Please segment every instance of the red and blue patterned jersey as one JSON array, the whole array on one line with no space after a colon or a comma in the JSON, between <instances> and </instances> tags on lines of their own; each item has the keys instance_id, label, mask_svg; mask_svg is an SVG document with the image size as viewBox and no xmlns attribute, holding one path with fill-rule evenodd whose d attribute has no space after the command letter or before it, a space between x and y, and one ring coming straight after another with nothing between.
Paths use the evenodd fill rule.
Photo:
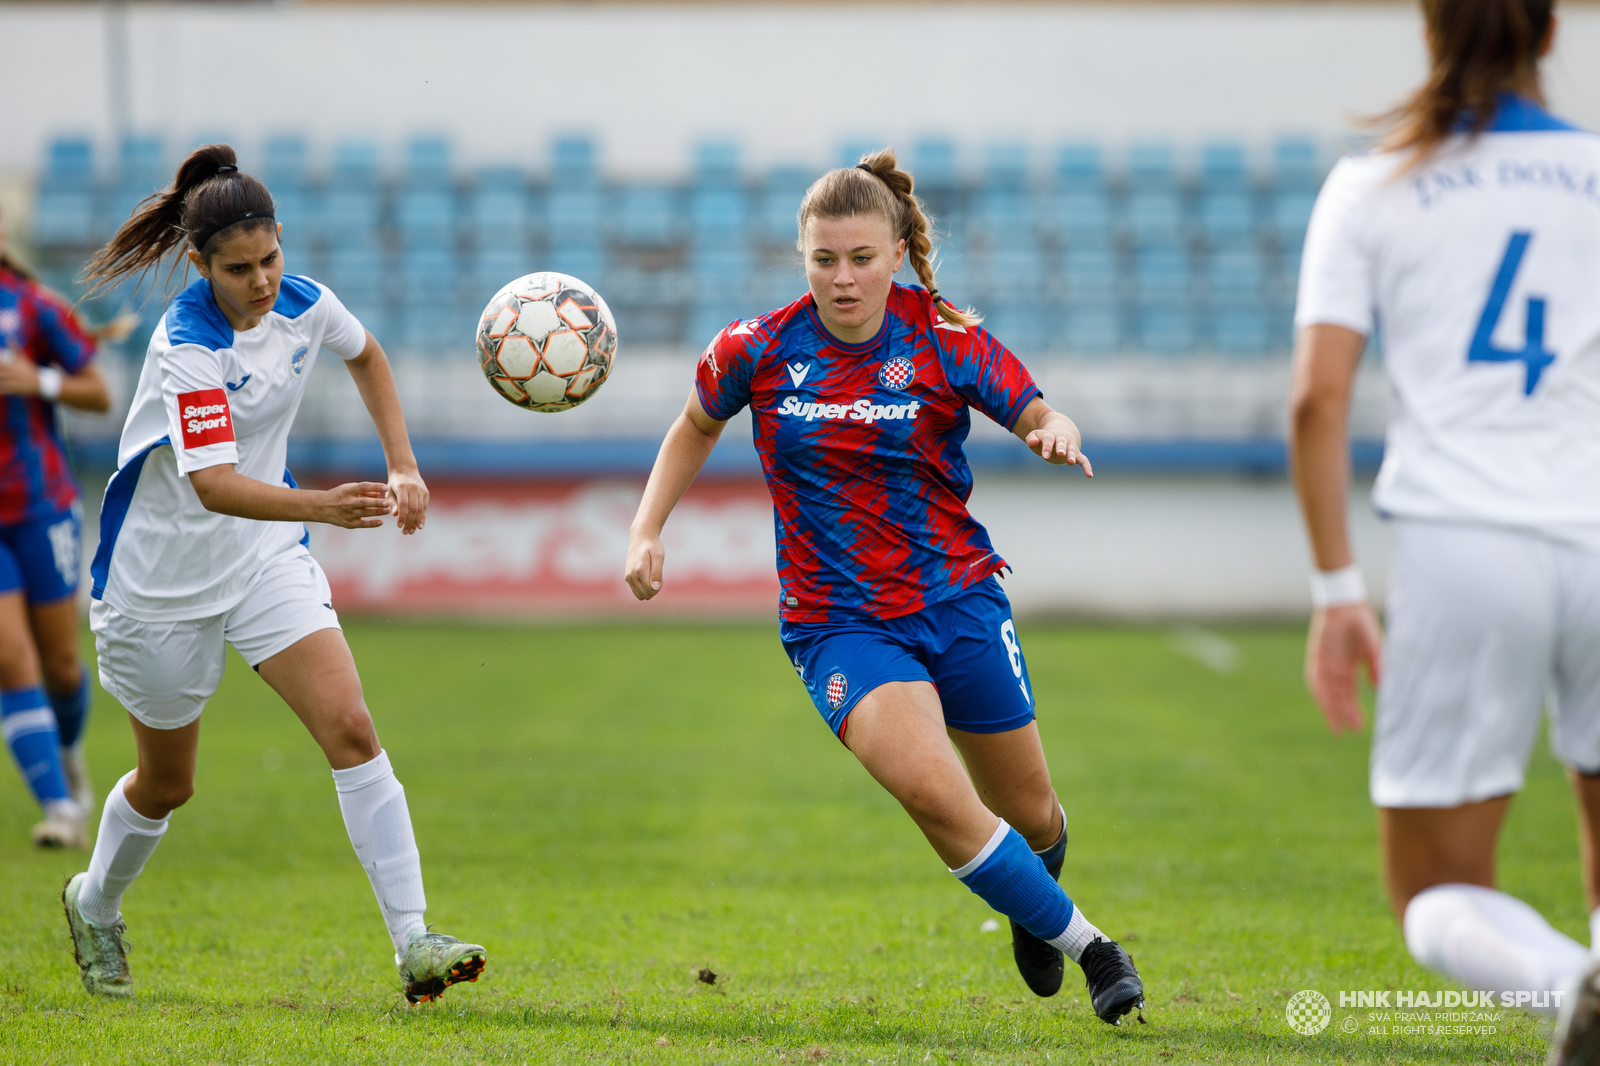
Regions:
<instances>
[{"instance_id":1,"label":"red and blue patterned jersey","mask_svg":"<svg viewBox=\"0 0 1600 1066\"><path fill-rule=\"evenodd\" d=\"M68 508L79 496L62 443L54 404L35 397L8 395L0 398L0 526L40 519ZM96 343L65 301L33 281L0 264L0 358L27 358L40 367L53 366L70 375L83 369L95 355Z\"/></svg>"},{"instance_id":2,"label":"red and blue patterned jersey","mask_svg":"<svg viewBox=\"0 0 1600 1066\"><path fill-rule=\"evenodd\" d=\"M710 417L725 421L747 405L752 409L754 440L774 504L782 621L809 623L904 616L955 595L1005 567L985 530L965 509L973 478L962 447L970 429L969 406L1009 429L1040 391L1018 359L983 329L945 324L924 288L893 285L881 331L865 344L847 344L830 335L820 321L811 295L755 320L735 323L720 332L697 364L698 399Z\"/></svg>"}]
</instances>

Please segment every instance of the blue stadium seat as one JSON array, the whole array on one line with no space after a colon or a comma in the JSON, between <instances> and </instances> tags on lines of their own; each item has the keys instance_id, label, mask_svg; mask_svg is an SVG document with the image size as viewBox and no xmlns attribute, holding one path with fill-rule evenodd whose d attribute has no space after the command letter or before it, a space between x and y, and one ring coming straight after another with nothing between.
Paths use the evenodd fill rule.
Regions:
<instances>
[{"instance_id":1,"label":"blue stadium seat","mask_svg":"<svg viewBox=\"0 0 1600 1066\"><path fill-rule=\"evenodd\" d=\"M1242 144L1231 142L1212 142L1202 146L1200 155L1199 186L1202 191L1230 189L1247 190L1251 184L1247 166L1245 149Z\"/></svg>"},{"instance_id":2,"label":"blue stadium seat","mask_svg":"<svg viewBox=\"0 0 1600 1066\"><path fill-rule=\"evenodd\" d=\"M1188 355L1199 348L1199 334L1197 318L1193 304L1182 301L1139 304L1135 316L1135 341L1138 348L1147 353L1165 355Z\"/></svg>"},{"instance_id":3,"label":"blue stadium seat","mask_svg":"<svg viewBox=\"0 0 1600 1066\"><path fill-rule=\"evenodd\" d=\"M797 216L801 201L810 184L818 175L811 170L794 167L780 167L770 172L762 194L755 229L760 238L772 243L791 245L797 240Z\"/></svg>"},{"instance_id":4,"label":"blue stadium seat","mask_svg":"<svg viewBox=\"0 0 1600 1066\"><path fill-rule=\"evenodd\" d=\"M465 262L464 298L469 308L476 311L481 309L497 291L509 283L535 270L534 259L525 247L502 247L483 248Z\"/></svg>"},{"instance_id":5,"label":"blue stadium seat","mask_svg":"<svg viewBox=\"0 0 1600 1066\"><path fill-rule=\"evenodd\" d=\"M1051 194L1047 219L1049 227L1069 244L1106 245L1111 239L1113 212L1111 198L1098 147L1090 144L1066 144L1058 150L1056 165L1056 182Z\"/></svg>"},{"instance_id":6,"label":"blue stadium seat","mask_svg":"<svg viewBox=\"0 0 1600 1066\"><path fill-rule=\"evenodd\" d=\"M601 188L596 184L586 185L560 185L552 188L547 199L547 228L552 244L564 245L581 244L599 244L603 217Z\"/></svg>"},{"instance_id":7,"label":"blue stadium seat","mask_svg":"<svg viewBox=\"0 0 1600 1066\"><path fill-rule=\"evenodd\" d=\"M947 139L927 138L916 141L906 163L910 166L915 178L915 191L921 196L950 194L959 186L959 173L956 147Z\"/></svg>"},{"instance_id":8,"label":"blue stadium seat","mask_svg":"<svg viewBox=\"0 0 1600 1066\"><path fill-rule=\"evenodd\" d=\"M694 146L694 180L703 184L738 184L741 180L739 149L736 143L725 141L703 141Z\"/></svg>"},{"instance_id":9,"label":"blue stadium seat","mask_svg":"<svg viewBox=\"0 0 1600 1066\"><path fill-rule=\"evenodd\" d=\"M110 191L107 206L108 222L112 228L118 227L130 217L139 203L152 194L170 186L173 175L167 171L160 139L152 135L129 135L120 144L118 176Z\"/></svg>"},{"instance_id":10,"label":"blue stadium seat","mask_svg":"<svg viewBox=\"0 0 1600 1066\"><path fill-rule=\"evenodd\" d=\"M969 223L976 234L981 234L990 241L1015 242L1025 237L1033 238L1038 226L1028 179L1027 149L1019 144L990 145L986 152L984 182L976 191Z\"/></svg>"},{"instance_id":11,"label":"blue stadium seat","mask_svg":"<svg viewBox=\"0 0 1600 1066\"><path fill-rule=\"evenodd\" d=\"M1257 226L1255 198L1246 163L1245 149L1241 144L1222 142L1202 145L1198 187L1197 214L1200 232L1211 247L1224 247L1242 244L1252 239Z\"/></svg>"},{"instance_id":12,"label":"blue stadium seat","mask_svg":"<svg viewBox=\"0 0 1600 1066\"><path fill-rule=\"evenodd\" d=\"M452 168L450 144L445 138L436 136L417 136L407 142L405 154L405 175L407 185L413 188L447 187L452 184Z\"/></svg>"},{"instance_id":13,"label":"blue stadium seat","mask_svg":"<svg viewBox=\"0 0 1600 1066\"><path fill-rule=\"evenodd\" d=\"M1128 158L1128 193L1124 209L1123 225L1134 243L1141 245L1176 244L1182 242L1184 226L1184 206L1176 172L1172 146L1164 143L1144 143L1131 146Z\"/></svg>"},{"instance_id":14,"label":"blue stadium seat","mask_svg":"<svg viewBox=\"0 0 1600 1066\"><path fill-rule=\"evenodd\" d=\"M365 242L375 240L382 223L383 202L379 178L379 152L376 143L365 141L344 141L335 145L333 170L323 203L322 230L333 244L354 241Z\"/></svg>"},{"instance_id":15,"label":"blue stadium seat","mask_svg":"<svg viewBox=\"0 0 1600 1066\"><path fill-rule=\"evenodd\" d=\"M991 299L983 308L985 315L983 327L1009 349L1022 356L1034 355L1047 349L1046 310L1041 304L1031 301L997 300Z\"/></svg>"},{"instance_id":16,"label":"blue stadium seat","mask_svg":"<svg viewBox=\"0 0 1600 1066\"><path fill-rule=\"evenodd\" d=\"M1215 349L1226 354L1247 355L1259 354L1268 350L1270 333L1268 306L1263 300L1239 299L1214 303L1212 314L1212 344Z\"/></svg>"},{"instance_id":17,"label":"blue stadium seat","mask_svg":"<svg viewBox=\"0 0 1600 1066\"><path fill-rule=\"evenodd\" d=\"M762 313L786 306L804 295L809 290L806 277L797 264L786 266L773 265L757 272L752 278L751 295L753 303L762 309Z\"/></svg>"},{"instance_id":18,"label":"blue stadium seat","mask_svg":"<svg viewBox=\"0 0 1600 1066\"><path fill-rule=\"evenodd\" d=\"M1323 175L1316 143L1308 138L1283 138L1274 143L1273 150L1273 185L1280 190L1294 190L1314 193L1319 188Z\"/></svg>"},{"instance_id":19,"label":"blue stadium seat","mask_svg":"<svg viewBox=\"0 0 1600 1066\"><path fill-rule=\"evenodd\" d=\"M680 235L677 190L662 183L627 183L617 191L616 205L612 215L615 235L626 244L651 247L662 247L672 244Z\"/></svg>"},{"instance_id":20,"label":"blue stadium seat","mask_svg":"<svg viewBox=\"0 0 1600 1066\"><path fill-rule=\"evenodd\" d=\"M574 276L597 288L604 287L606 259L603 247L597 242L567 242L553 241L547 256L537 269L548 269Z\"/></svg>"},{"instance_id":21,"label":"blue stadium seat","mask_svg":"<svg viewBox=\"0 0 1600 1066\"><path fill-rule=\"evenodd\" d=\"M279 134L268 137L264 144L260 176L275 196L282 190L292 188L304 188L310 181L307 144L302 136L291 134Z\"/></svg>"},{"instance_id":22,"label":"blue stadium seat","mask_svg":"<svg viewBox=\"0 0 1600 1066\"><path fill-rule=\"evenodd\" d=\"M1115 254L1109 246L1092 246L1070 245L1063 251L1062 276L1069 303L1110 302L1116 296L1119 264Z\"/></svg>"},{"instance_id":23,"label":"blue stadium seat","mask_svg":"<svg viewBox=\"0 0 1600 1066\"><path fill-rule=\"evenodd\" d=\"M1316 196L1315 192L1298 189L1280 189L1275 189L1269 201L1268 214L1270 231L1281 249L1297 249L1303 244Z\"/></svg>"},{"instance_id":24,"label":"blue stadium seat","mask_svg":"<svg viewBox=\"0 0 1600 1066\"><path fill-rule=\"evenodd\" d=\"M369 302L380 298L386 288L387 264L378 244L350 240L330 248L325 258L325 281L344 302Z\"/></svg>"},{"instance_id":25,"label":"blue stadium seat","mask_svg":"<svg viewBox=\"0 0 1600 1066\"><path fill-rule=\"evenodd\" d=\"M1248 246L1219 251L1210 256L1207 268L1209 288L1214 300L1235 299L1264 299L1267 293L1267 272L1262 253L1258 247Z\"/></svg>"},{"instance_id":26,"label":"blue stadium seat","mask_svg":"<svg viewBox=\"0 0 1600 1066\"><path fill-rule=\"evenodd\" d=\"M1028 302L1037 300L1042 294L1050 265L1037 239L1031 234L1013 241L992 243L987 251L976 264L984 273L984 282L979 288L988 295L989 301Z\"/></svg>"},{"instance_id":27,"label":"blue stadium seat","mask_svg":"<svg viewBox=\"0 0 1600 1066\"><path fill-rule=\"evenodd\" d=\"M1190 256L1178 248L1163 248L1138 249L1133 257L1132 272L1135 299L1140 302L1167 302L1186 299L1192 290L1192 266Z\"/></svg>"},{"instance_id":28,"label":"blue stadium seat","mask_svg":"<svg viewBox=\"0 0 1600 1066\"><path fill-rule=\"evenodd\" d=\"M689 217L694 241L699 245L729 241L745 241L748 218L748 195L741 179L736 146L721 142L711 142L697 146L694 182L689 193Z\"/></svg>"},{"instance_id":29,"label":"blue stadium seat","mask_svg":"<svg viewBox=\"0 0 1600 1066\"><path fill-rule=\"evenodd\" d=\"M92 145L86 138L63 138L55 139L48 148L46 170L41 182L31 221L31 237L39 247L85 247L96 242L101 234L97 214L97 193L93 164Z\"/></svg>"},{"instance_id":30,"label":"blue stadium seat","mask_svg":"<svg viewBox=\"0 0 1600 1066\"><path fill-rule=\"evenodd\" d=\"M556 140L552 146L552 183L557 185L578 184L591 184L598 181L595 145L590 138L576 136L568 136Z\"/></svg>"},{"instance_id":31,"label":"blue stadium seat","mask_svg":"<svg viewBox=\"0 0 1600 1066\"><path fill-rule=\"evenodd\" d=\"M480 170L466 198L465 217L473 245L480 252L492 248L522 250L526 247L531 212L527 179L522 170L512 167L491 167Z\"/></svg>"},{"instance_id":32,"label":"blue stadium seat","mask_svg":"<svg viewBox=\"0 0 1600 1066\"><path fill-rule=\"evenodd\" d=\"M1073 353L1098 354L1113 352L1123 347L1122 327L1119 313L1113 304L1086 304L1068 305L1054 347Z\"/></svg>"}]
</instances>

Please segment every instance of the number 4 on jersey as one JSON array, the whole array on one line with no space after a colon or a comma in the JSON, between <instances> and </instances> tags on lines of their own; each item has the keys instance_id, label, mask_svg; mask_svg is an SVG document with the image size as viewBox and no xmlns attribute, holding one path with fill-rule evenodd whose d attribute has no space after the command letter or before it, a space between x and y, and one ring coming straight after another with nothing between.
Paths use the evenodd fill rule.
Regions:
<instances>
[{"instance_id":1,"label":"number 4 on jersey","mask_svg":"<svg viewBox=\"0 0 1600 1066\"><path fill-rule=\"evenodd\" d=\"M1477 325L1467 356L1469 362L1524 362L1526 369L1524 395L1531 395L1538 383L1542 371L1554 361L1556 354L1544 348L1545 302L1543 298L1527 297L1525 343L1521 349L1501 349L1493 344L1493 335L1531 237L1529 232L1514 232L1511 237Z\"/></svg>"}]
</instances>

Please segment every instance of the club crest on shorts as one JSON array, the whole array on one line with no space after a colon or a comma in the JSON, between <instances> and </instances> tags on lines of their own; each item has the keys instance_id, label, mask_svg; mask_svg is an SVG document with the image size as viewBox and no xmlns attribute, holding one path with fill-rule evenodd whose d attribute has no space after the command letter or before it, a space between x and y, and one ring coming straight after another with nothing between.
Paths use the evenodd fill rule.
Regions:
<instances>
[{"instance_id":1,"label":"club crest on shorts","mask_svg":"<svg viewBox=\"0 0 1600 1066\"><path fill-rule=\"evenodd\" d=\"M887 360L881 365L878 375L878 381L884 387L898 391L906 389L913 383L915 375L914 365L908 357L896 356Z\"/></svg>"},{"instance_id":2,"label":"club crest on shorts","mask_svg":"<svg viewBox=\"0 0 1600 1066\"><path fill-rule=\"evenodd\" d=\"M826 695L830 708L837 710L846 699L848 692L848 684L844 674L836 672L829 677L826 686Z\"/></svg>"},{"instance_id":3,"label":"club crest on shorts","mask_svg":"<svg viewBox=\"0 0 1600 1066\"><path fill-rule=\"evenodd\" d=\"M302 373L304 366L305 359L308 353L308 346L301 345L292 353L291 360L291 368L293 373L298 376Z\"/></svg>"}]
</instances>

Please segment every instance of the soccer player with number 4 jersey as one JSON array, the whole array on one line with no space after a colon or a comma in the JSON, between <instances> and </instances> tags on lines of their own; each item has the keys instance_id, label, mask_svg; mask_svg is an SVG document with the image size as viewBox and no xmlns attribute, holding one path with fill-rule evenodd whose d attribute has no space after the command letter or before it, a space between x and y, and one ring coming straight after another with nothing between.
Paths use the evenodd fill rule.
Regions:
<instances>
[{"instance_id":1,"label":"soccer player with number 4 jersey","mask_svg":"<svg viewBox=\"0 0 1600 1066\"><path fill-rule=\"evenodd\" d=\"M1026 665L998 575L1007 565L965 507L973 479L962 450L974 408L1014 433L1046 461L1091 469L1072 421L1048 407L1026 369L970 315L941 300L934 286L928 221L891 149L822 176L806 193L799 210L800 243L811 292L783 309L723 329L701 358L689 403L662 445L632 529L624 577L639 600L652 599L664 586L661 528L707 458L727 420L747 405L776 514L781 642L828 728L905 808L955 877L1012 921L1014 956L1033 992L1053 996L1062 984L1065 954L1082 967L1096 1015L1114 1024L1143 1003L1143 986L1127 953L1093 926L1058 884L1067 842L1066 823L1041 748ZM891 280L907 255L926 288L900 286Z\"/></svg>"},{"instance_id":2,"label":"soccer player with number 4 jersey","mask_svg":"<svg viewBox=\"0 0 1600 1066\"><path fill-rule=\"evenodd\" d=\"M1495 887L1495 845L1511 797L1519 790L1546 705L1552 746L1577 792L1592 944L1600 940L1600 140L1545 110L1538 67L1557 30L1551 0L1422 0L1433 69L1422 89L1390 115L1391 131L1377 150L1343 159L1328 177L1310 222L1300 281L1292 424L1293 467L1315 559L1307 680L1333 731L1361 728L1356 669L1363 663L1379 686L1369 775L1390 898L1414 959L1474 989L1521 994L1520 1004L1568 1014L1554 1061L1593 1061L1600 1052L1600 994L1585 947L1553 928L1533 907ZM1345 512L1348 460L1345 423L1352 380L1367 339L1381 333L1393 409L1374 503L1394 524L1394 555L1383 647L1349 543Z\"/></svg>"},{"instance_id":3,"label":"soccer player with number 4 jersey","mask_svg":"<svg viewBox=\"0 0 1600 1066\"><path fill-rule=\"evenodd\" d=\"M370 529L392 514L407 535L421 529L429 500L412 452L390 366L379 343L329 290L309 278L285 274L273 199L264 185L238 169L232 147L208 144L184 160L170 189L150 197L89 264L89 278L103 285L143 273L180 248L201 276L173 300L151 340L102 507L90 612L103 688L129 711L138 764L109 791L88 870L67 880L62 900L83 984L92 993L121 999L133 995L120 903L167 831L171 813L192 794L201 714L223 677L225 645L231 644L301 719L327 757L346 830L376 895L408 1001L432 1000L457 981L474 980L485 965L484 948L428 930L420 861L404 791L378 738L321 569L308 550L307 521ZM387 483L352 483L325 490L299 489L285 466L288 435L316 359L324 348L344 361L375 427L388 463Z\"/></svg>"}]
</instances>

